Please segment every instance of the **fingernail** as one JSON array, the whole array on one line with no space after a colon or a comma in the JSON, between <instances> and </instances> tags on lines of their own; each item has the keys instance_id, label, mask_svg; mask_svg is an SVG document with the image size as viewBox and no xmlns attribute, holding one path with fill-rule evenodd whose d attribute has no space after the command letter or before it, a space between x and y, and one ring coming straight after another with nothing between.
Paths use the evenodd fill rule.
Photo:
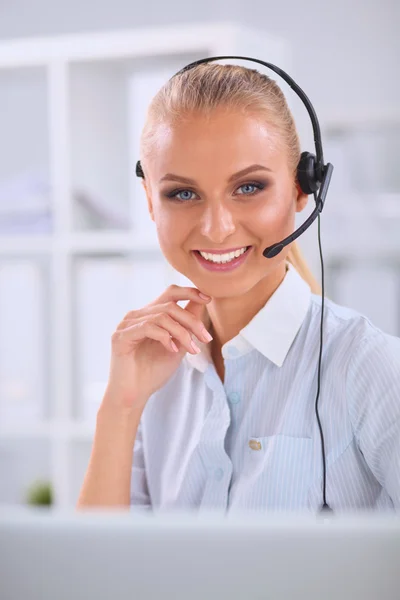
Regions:
<instances>
[{"instance_id":1,"label":"fingernail","mask_svg":"<svg viewBox=\"0 0 400 600\"><path fill-rule=\"evenodd\" d=\"M201 352L200 348L198 348L198 347L193 340L191 342L191 346L192 348L197 354Z\"/></svg>"},{"instance_id":2,"label":"fingernail","mask_svg":"<svg viewBox=\"0 0 400 600\"><path fill-rule=\"evenodd\" d=\"M202 299L209 300L211 299L211 297L204 294L200 292L199 295Z\"/></svg>"},{"instance_id":3,"label":"fingernail","mask_svg":"<svg viewBox=\"0 0 400 600\"><path fill-rule=\"evenodd\" d=\"M207 342L210 342L213 338L209 332L204 328L202 331L202 334L204 338Z\"/></svg>"}]
</instances>

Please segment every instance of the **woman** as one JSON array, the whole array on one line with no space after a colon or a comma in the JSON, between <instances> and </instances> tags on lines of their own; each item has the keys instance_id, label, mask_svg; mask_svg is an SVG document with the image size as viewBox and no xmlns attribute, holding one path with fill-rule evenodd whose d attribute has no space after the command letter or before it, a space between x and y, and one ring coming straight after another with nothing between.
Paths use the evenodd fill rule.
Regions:
<instances>
[{"instance_id":1,"label":"woman","mask_svg":"<svg viewBox=\"0 0 400 600\"><path fill-rule=\"evenodd\" d=\"M321 310L320 290L294 242L271 260L261 254L266 247L294 232L295 213L303 210L309 200L297 184L296 169L300 156L300 144L293 119L282 92L273 80L255 70L231 65L203 64L173 77L152 100L141 139L141 162L150 216L156 224L160 246L169 263L196 285L196 289L173 286L141 310L128 312L112 336L112 355L108 386L99 410L91 459L77 506L127 506L158 509L255 510L317 510L321 505L321 442L315 413ZM400 508L400 339L384 334L365 317L326 298L319 412L325 437L328 505L335 511L367 509L390 510ZM177 302L189 300L183 309Z\"/></svg>"}]
</instances>

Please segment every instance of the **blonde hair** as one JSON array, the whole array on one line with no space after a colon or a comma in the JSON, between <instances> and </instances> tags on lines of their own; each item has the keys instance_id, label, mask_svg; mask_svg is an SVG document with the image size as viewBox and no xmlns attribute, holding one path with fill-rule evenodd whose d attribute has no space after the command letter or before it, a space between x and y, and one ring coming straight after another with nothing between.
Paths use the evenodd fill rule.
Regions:
<instances>
[{"instance_id":1,"label":"blonde hair","mask_svg":"<svg viewBox=\"0 0 400 600\"><path fill-rule=\"evenodd\" d=\"M180 122L198 112L209 117L215 109L221 108L262 115L277 134L280 141L287 152L290 172L296 177L298 164L301 154L300 143L294 120L283 93L274 80L256 70L234 65L223 65L215 63L204 63L178 74L168 80L153 98L148 108L146 121L140 137L140 155L142 167L146 172L146 161L157 141L158 127L163 124L173 125L175 121ZM321 295L321 287L311 272L297 242L292 242L286 258L309 285L313 293Z\"/></svg>"}]
</instances>

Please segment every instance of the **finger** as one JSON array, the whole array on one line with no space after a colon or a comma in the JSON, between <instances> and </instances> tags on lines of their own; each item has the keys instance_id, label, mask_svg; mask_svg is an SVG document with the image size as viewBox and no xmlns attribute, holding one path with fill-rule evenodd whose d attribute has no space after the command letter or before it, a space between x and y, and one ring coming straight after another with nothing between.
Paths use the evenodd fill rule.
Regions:
<instances>
[{"instance_id":1,"label":"finger","mask_svg":"<svg viewBox=\"0 0 400 600\"><path fill-rule=\"evenodd\" d=\"M121 341L138 342L148 339L159 341L169 352L176 352L176 351L171 343L172 342L170 334L166 329L159 327L155 322L143 321L142 323L138 323L122 330L116 330L112 337L113 344L120 343Z\"/></svg>"},{"instance_id":2,"label":"finger","mask_svg":"<svg viewBox=\"0 0 400 600\"><path fill-rule=\"evenodd\" d=\"M188 300L196 301L201 304L205 304L210 301L211 298L209 296L203 297L200 295L201 291L194 287L188 287L180 286L173 284L168 287L156 300L150 303L150 305L161 304L170 301L178 302Z\"/></svg>"},{"instance_id":3,"label":"finger","mask_svg":"<svg viewBox=\"0 0 400 600\"><path fill-rule=\"evenodd\" d=\"M146 319L148 315L164 312L170 315L174 321L180 323L183 327L191 332L200 340L206 343L210 342L212 339L207 331L201 318L201 314L197 312L191 312L179 306L172 301L167 303L145 308L147 313L138 319ZM205 307L197 303L193 302L194 307L196 305L200 307L202 312Z\"/></svg>"},{"instance_id":4,"label":"finger","mask_svg":"<svg viewBox=\"0 0 400 600\"><path fill-rule=\"evenodd\" d=\"M126 327L123 323L140 317L144 314L148 314L148 308L171 301L176 302L188 300L189 302L189 311L193 314L201 314L202 312L201 308L212 299L208 296L200 297L201 292L196 288L175 286L173 285L168 288L159 297L142 308L130 311L126 314L116 329ZM194 305L198 305L199 309L194 309ZM187 309L188 305L184 307Z\"/></svg>"},{"instance_id":5,"label":"finger","mask_svg":"<svg viewBox=\"0 0 400 600\"><path fill-rule=\"evenodd\" d=\"M210 319L207 313L207 305L201 305L197 302L189 301L185 307L184 306L184 311L192 315L201 322L206 332L211 335L209 330L207 328L210 324Z\"/></svg>"},{"instance_id":6,"label":"finger","mask_svg":"<svg viewBox=\"0 0 400 600\"><path fill-rule=\"evenodd\" d=\"M168 335L168 339L174 338L182 346L189 352L193 354L200 352L200 350L194 342L190 333L186 328L176 321L166 312L159 312L159 313L148 315L139 319L135 324L128 328L121 331L121 333L129 336L133 340L138 341L143 339L148 330L152 331L152 328L148 329L148 324L157 326L157 328L165 330Z\"/></svg>"}]
</instances>

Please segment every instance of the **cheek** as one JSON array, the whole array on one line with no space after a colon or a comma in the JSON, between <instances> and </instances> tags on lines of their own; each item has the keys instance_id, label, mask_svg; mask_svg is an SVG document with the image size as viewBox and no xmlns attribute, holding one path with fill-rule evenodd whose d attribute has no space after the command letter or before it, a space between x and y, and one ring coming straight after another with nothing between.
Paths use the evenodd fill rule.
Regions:
<instances>
[{"instance_id":1,"label":"cheek","mask_svg":"<svg viewBox=\"0 0 400 600\"><path fill-rule=\"evenodd\" d=\"M160 247L167 258L177 249L179 249L186 235L185 224L184 220L179 216L178 211L174 211L168 210L168 207L159 207L155 212L155 223Z\"/></svg>"},{"instance_id":2,"label":"cheek","mask_svg":"<svg viewBox=\"0 0 400 600\"><path fill-rule=\"evenodd\" d=\"M252 211L251 220L254 225L260 233L260 238L269 238L274 239L279 236L292 231L295 217L295 208L292 202L283 201L281 196L275 200L269 201Z\"/></svg>"},{"instance_id":3,"label":"cheek","mask_svg":"<svg viewBox=\"0 0 400 600\"><path fill-rule=\"evenodd\" d=\"M168 209L168 207L158 201L154 204L154 219L158 235L162 239L170 237L174 234L174 229L172 225L174 221L174 216L171 210Z\"/></svg>"}]
</instances>

